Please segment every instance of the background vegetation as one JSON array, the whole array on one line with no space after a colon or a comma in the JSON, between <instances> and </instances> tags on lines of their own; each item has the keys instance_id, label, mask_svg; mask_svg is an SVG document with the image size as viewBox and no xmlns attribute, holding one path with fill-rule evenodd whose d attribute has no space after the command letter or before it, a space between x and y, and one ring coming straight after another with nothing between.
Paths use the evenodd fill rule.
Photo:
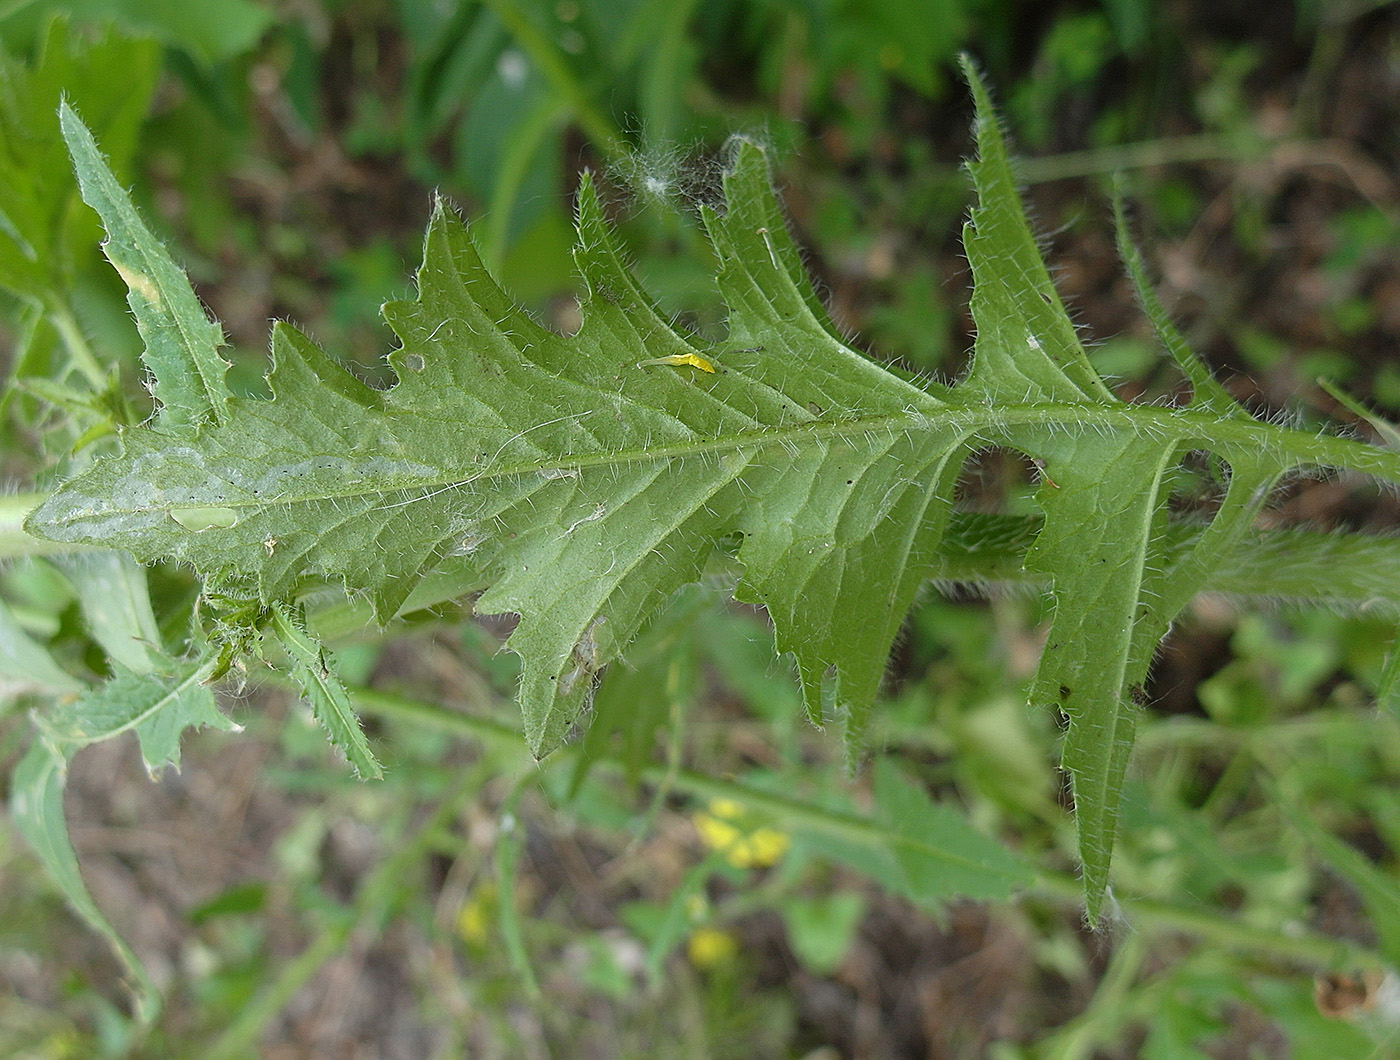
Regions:
<instances>
[{"instance_id":1,"label":"background vegetation","mask_svg":"<svg viewBox=\"0 0 1400 1060\"><path fill-rule=\"evenodd\" d=\"M1238 617L1226 601L1200 600L1178 626L1154 674L1114 870L1121 914L1097 934L1083 930L1051 719L1022 708L1042 617L1036 599L924 600L894 661L872 739L891 762L850 780L835 741L806 724L763 617L696 591L604 687L594 725L576 748L536 768L516 734L511 657L494 654L504 631L447 607L374 637L349 613L322 619L388 770L383 782L353 784L302 709L256 674L224 707L248 731L188 739L182 772L149 782L133 743L94 746L74 762L67 807L89 888L166 993L154 1027L134 1023L113 956L66 909L13 830L0 831L0 1053L22 1056L559 1056L793 1057L1388 1056L1398 1040L1384 1007L1327 1020L1313 995L1319 970L1373 970L1400 928L1394 873L1400 729L1372 705L1387 635L1384 624L1320 613ZM1400 15L1393 4L859 2L254 3L91 3L0 6L5 247L42 238L7 225L21 199L69 221L61 245L0 259L8 368L0 458L11 482L43 483L58 455L145 416L136 335L57 136L57 94L67 92L232 335L235 386L260 390L268 318L292 318L372 380L387 380L379 304L406 292L434 187L464 205L489 263L520 298L556 328L575 324L569 200L581 167L599 171L647 289L701 333L721 334L723 319L687 204L714 199L723 141L736 130L770 145L796 234L838 320L879 358L952 377L969 342L960 246L970 108L952 65L959 48L977 56L1000 95L1060 284L1129 398L1160 394L1149 339L1115 254L1104 192L1114 171L1131 173L1135 214L1173 314L1237 396L1292 416L1347 413L1313 382L1320 374L1393 415L1400 407L1400 193ZM902 806L927 815L930 799L961 813L1044 871L1014 901L935 903L895 868L854 858L823 824L850 807L896 833ZM4 645L41 641L64 669L37 675L4 658L0 768L11 769L29 737L25 697L106 665L84 628L80 573L12 549L0 576ZM1341 479L1294 484L1267 517L1279 525L1390 528L1395 499ZM1009 454L987 453L962 486L969 506L1018 504L1034 471ZM149 574L161 614L189 613L193 585L178 569Z\"/></svg>"}]
</instances>

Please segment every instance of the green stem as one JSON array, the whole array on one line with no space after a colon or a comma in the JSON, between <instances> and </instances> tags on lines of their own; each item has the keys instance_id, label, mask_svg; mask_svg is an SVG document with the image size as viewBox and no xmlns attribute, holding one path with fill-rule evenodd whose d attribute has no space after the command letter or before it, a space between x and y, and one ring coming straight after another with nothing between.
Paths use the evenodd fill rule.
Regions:
<instances>
[{"instance_id":1,"label":"green stem","mask_svg":"<svg viewBox=\"0 0 1400 1060\"><path fill-rule=\"evenodd\" d=\"M70 306L56 300L49 300L46 307L49 318L62 338L71 358L72 365L77 368L95 392L102 393L108 386L108 369L98 360Z\"/></svg>"},{"instance_id":2,"label":"green stem","mask_svg":"<svg viewBox=\"0 0 1400 1060\"><path fill-rule=\"evenodd\" d=\"M1017 159L1017 177L1031 184L1138 169L1205 161L1251 161L1267 155L1273 146L1263 142L1243 144L1236 138L1209 134L1202 134L1103 147L1036 158Z\"/></svg>"},{"instance_id":3,"label":"green stem","mask_svg":"<svg viewBox=\"0 0 1400 1060\"><path fill-rule=\"evenodd\" d=\"M567 104L578 124L602 154L610 160L617 160L628 155L628 148L615 126L594 105L584 87L575 76L555 45L520 9L520 5L512 0L487 0L488 5L523 49L554 90Z\"/></svg>"},{"instance_id":4,"label":"green stem","mask_svg":"<svg viewBox=\"0 0 1400 1060\"><path fill-rule=\"evenodd\" d=\"M92 548L87 545L52 541L32 536L23 527L24 520L32 510L46 499L45 494L33 493L0 495L0 560L27 556L50 555Z\"/></svg>"}]
</instances>

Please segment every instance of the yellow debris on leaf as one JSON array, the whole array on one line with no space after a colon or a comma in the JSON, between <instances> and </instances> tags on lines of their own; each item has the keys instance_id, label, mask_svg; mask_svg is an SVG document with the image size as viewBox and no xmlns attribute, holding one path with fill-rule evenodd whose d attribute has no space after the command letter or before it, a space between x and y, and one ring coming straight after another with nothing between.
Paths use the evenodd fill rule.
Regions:
<instances>
[{"instance_id":1,"label":"yellow debris on leaf","mask_svg":"<svg viewBox=\"0 0 1400 1060\"><path fill-rule=\"evenodd\" d=\"M715 374L716 370L712 363L704 357L694 353L672 355L644 360L637 362L637 368L657 365L684 366L694 367L711 374Z\"/></svg>"}]
</instances>

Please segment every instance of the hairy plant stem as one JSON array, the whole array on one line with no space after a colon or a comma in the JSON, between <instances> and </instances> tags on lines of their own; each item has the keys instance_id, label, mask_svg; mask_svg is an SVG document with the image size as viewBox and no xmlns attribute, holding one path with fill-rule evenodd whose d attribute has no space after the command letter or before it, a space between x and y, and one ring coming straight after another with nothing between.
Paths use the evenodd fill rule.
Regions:
<instances>
[{"instance_id":1,"label":"hairy plant stem","mask_svg":"<svg viewBox=\"0 0 1400 1060\"><path fill-rule=\"evenodd\" d=\"M1032 158L1026 157L1017 159L1017 175L1029 185L1072 178L1111 174L1128 170L1215 161L1237 164L1256 161L1268 155L1273 145L1263 140L1242 141L1238 138L1215 134L1201 134L1150 140Z\"/></svg>"},{"instance_id":2,"label":"hairy plant stem","mask_svg":"<svg viewBox=\"0 0 1400 1060\"><path fill-rule=\"evenodd\" d=\"M62 543L32 536L24 529L23 524L29 513L45 499L45 495L37 493L0 495L0 561L27 556L52 555L88 549L93 546Z\"/></svg>"},{"instance_id":3,"label":"hairy plant stem","mask_svg":"<svg viewBox=\"0 0 1400 1060\"><path fill-rule=\"evenodd\" d=\"M46 306L47 315L62 338L72 362L93 390L100 393L108 387L109 370L99 360L89 344L80 324L70 306L56 298L49 300Z\"/></svg>"}]
</instances>

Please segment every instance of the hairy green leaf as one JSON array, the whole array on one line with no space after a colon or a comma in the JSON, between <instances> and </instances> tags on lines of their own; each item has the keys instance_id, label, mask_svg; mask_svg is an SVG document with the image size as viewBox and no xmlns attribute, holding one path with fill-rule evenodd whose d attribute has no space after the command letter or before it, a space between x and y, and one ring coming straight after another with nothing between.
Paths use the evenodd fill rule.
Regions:
<instances>
[{"instance_id":1,"label":"hairy green leaf","mask_svg":"<svg viewBox=\"0 0 1400 1060\"><path fill-rule=\"evenodd\" d=\"M813 714L819 714L824 682L831 702L861 712L874 694L891 640L918 585L928 572L967 422L931 423L942 402L894 378L838 342L811 309L810 291L777 261L793 259L757 150L746 146L735 169L731 211L708 219L717 247L736 256L720 281L735 308L730 347L698 351L656 316L620 263L589 185L581 192L579 260L590 287L582 331L569 339L545 331L511 304L485 273L463 226L441 205L430 228L417 301L385 307L405 346L392 357L403 381L386 393L362 385L294 329L280 324L274 334L273 401L231 400L229 425L193 436L165 426L128 432L122 458L102 462L45 503L31 524L52 537L87 540L94 531L144 557L162 555L190 561L222 589L254 592L265 601L287 598L308 574L339 578L371 597L382 619L396 612L425 570L454 554L493 581L477 609L522 614L511 644L525 659L521 701L532 746L542 755L558 744L588 698L596 672L676 588L696 578L717 537L741 532L746 596L763 599L780 619L781 647L796 652ZM720 370L637 362L703 354ZM188 511L205 507L232 511L235 517L186 526ZM867 618L852 625L838 599Z\"/></svg>"},{"instance_id":2,"label":"hairy green leaf","mask_svg":"<svg viewBox=\"0 0 1400 1060\"><path fill-rule=\"evenodd\" d=\"M272 607L271 627L291 660L293 677L312 709L314 717L326 730L333 745L343 753L357 776L363 779L380 779L382 769L369 746L349 699L349 694L330 665L324 647L306 631L302 617L284 605L278 604Z\"/></svg>"},{"instance_id":3,"label":"hairy green leaf","mask_svg":"<svg viewBox=\"0 0 1400 1060\"><path fill-rule=\"evenodd\" d=\"M1056 610L1032 697L1065 713L1064 764L1073 781L1090 917L1104 895L1122 782L1153 650L1177 612L1247 540L1254 515L1277 475L1304 465L1331 465L1400 479L1400 454L1256 421L1214 384L1148 301L1158 332L1194 387L1179 407L1125 404L1097 376L1057 295L1024 216L986 89L968 69L978 112L978 158L969 166L979 197L965 232L978 334L970 371L957 385L917 387L886 372L841 341L803 274L758 148L741 143L725 181L726 210L703 213L730 316L727 342L706 347L666 324L623 264L590 180L579 189L577 262L586 285L580 331L563 337L532 321L494 282L465 226L439 201L428 230L416 298L384 307L403 345L389 356L400 382L384 392L365 385L288 324L273 329L272 400L208 396L209 424L187 386L169 387L185 403L123 436L123 450L66 483L29 518L28 529L60 541L97 542L192 564L224 598L246 597L290 622L285 606L309 585L331 580L370 600L381 621L399 612L427 576L482 590L476 610L520 616L508 645L523 658L520 698L527 742L538 756L560 745L589 701L598 670L620 654L679 587L697 580L721 543L742 571L735 595L768 608L780 650L793 654L809 714L859 736L900 622L924 581L946 576L964 541L945 537L963 457L984 444L1018 448L1044 463L1043 520L1025 564L1049 582ZM1212 452L1228 482L1213 521L1183 525L1168 510L1177 464L1192 449ZM330 690L325 701L349 755L364 737ZM326 668L316 645L282 637L313 677ZM153 364L159 397L174 370Z\"/></svg>"},{"instance_id":4,"label":"hairy green leaf","mask_svg":"<svg viewBox=\"0 0 1400 1060\"><path fill-rule=\"evenodd\" d=\"M102 250L128 287L128 299L145 346L143 359L154 377L153 393L161 407L162 422L173 426L180 423L225 422L224 404L228 393L224 378L228 365L216 351L223 343L222 327L207 317L183 271L144 224L128 196L105 163L92 136L65 100L60 107L60 125L73 159L83 198L101 217L108 236Z\"/></svg>"},{"instance_id":5,"label":"hairy green leaf","mask_svg":"<svg viewBox=\"0 0 1400 1060\"><path fill-rule=\"evenodd\" d=\"M63 814L62 793L68 764L80 749L130 731L137 735L145 767L152 778L167 765L179 767L181 739L186 729L208 726L237 732L240 728L220 711L209 683L214 661L175 661L165 652L150 601L145 570L125 554L109 550L88 550L54 559L73 583L89 634L102 646L117 673L97 689L84 689L42 656L64 681L52 686L68 694L31 713L39 736L12 779L12 811L24 836L74 909L111 943L134 977L138 1009L143 1019L153 1017L158 1000L146 972L93 902L79 873ZM0 621L0 642L8 640Z\"/></svg>"},{"instance_id":6,"label":"hairy green leaf","mask_svg":"<svg viewBox=\"0 0 1400 1060\"><path fill-rule=\"evenodd\" d=\"M185 729L209 726L233 732L240 728L220 711L206 681L212 668L209 663L172 664L162 671L142 673L122 671L94 691L35 713L35 722L45 743L66 759L85 746L132 730L138 737L146 770L154 776L165 765L179 766L179 741Z\"/></svg>"},{"instance_id":7,"label":"hairy green leaf","mask_svg":"<svg viewBox=\"0 0 1400 1060\"><path fill-rule=\"evenodd\" d=\"M1094 425L1095 413L1140 413L1114 396L1097 376L1057 295L1019 203L1003 139L986 89L969 63L967 71L977 105L978 158L968 165L979 197L963 236L974 279L971 307L978 331L972 370L955 392L979 391L991 407L1079 405L1082 419L1006 424L998 439L1042 460L1046 471L1038 496L1045 522L1026 559L1026 568L1051 576L1056 610L1031 693L1033 702L1060 709L1068 722L1061 761L1072 782L1089 918L1093 921L1106 888L1121 791L1153 651L1181 607L1206 585L1222 558L1247 532L1275 477L1309 459L1287 444L1288 432L1274 431L1267 442L1237 443L1230 428L1257 429L1260 425L1208 375L1167 319L1147 287L1139 259L1130 256L1130 272L1159 336L1193 386L1191 399L1159 421L1113 431ZM1166 518L1172 472L1183 453L1194 448L1212 449L1228 460L1232 476L1216 517L1184 549L1170 550Z\"/></svg>"}]
</instances>

